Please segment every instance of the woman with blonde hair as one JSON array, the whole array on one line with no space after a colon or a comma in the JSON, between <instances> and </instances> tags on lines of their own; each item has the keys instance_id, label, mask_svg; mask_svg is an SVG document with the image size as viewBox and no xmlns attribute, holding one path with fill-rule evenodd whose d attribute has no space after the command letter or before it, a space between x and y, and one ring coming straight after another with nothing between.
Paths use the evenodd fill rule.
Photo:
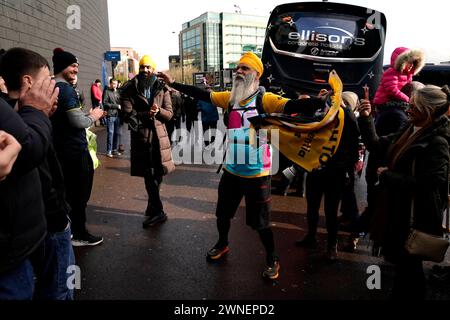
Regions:
<instances>
[{"instance_id":1,"label":"woman with blonde hair","mask_svg":"<svg viewBox=\"0 0 450 320\"><path fill-rule=\"evenodd\" d=\"M450 90L447 85L442 88L429 85L414 92L411 97L407 111L409 121L405 128L394 134L379 137L376 133L371 115L371 106L369 101L361 99L359 126L364 142L371 153L376 153L383 161L383 165L377 169L380 187L386 191L386 220L382 227L384 236L382 243L385 259L395 264L395 271L393 297L401 299L424 299L426 286L424 273L421 258L409 254L405 249L405 245L411 226L415 229L438 236L442 235L442 217L447 201L449 154L449 120L446 114L448 110L450 101Z\"/></svg>"}]
</instances>

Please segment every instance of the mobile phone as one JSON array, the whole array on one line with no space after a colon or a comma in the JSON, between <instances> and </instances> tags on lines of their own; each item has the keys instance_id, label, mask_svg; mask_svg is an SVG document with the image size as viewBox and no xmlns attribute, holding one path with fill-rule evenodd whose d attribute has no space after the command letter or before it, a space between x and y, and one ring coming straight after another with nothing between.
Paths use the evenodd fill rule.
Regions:
<instances>
[{"instance_id":1,"label":"mobile phone","mask_svg":"<svg viewBox=\"0 0 450 320\"><path fill-rule=\"evenodd\" d=\"M364 98L367 100L369 100L369 88L366 84L363 88L364 90Z\"/></svg>"}]
</instances>

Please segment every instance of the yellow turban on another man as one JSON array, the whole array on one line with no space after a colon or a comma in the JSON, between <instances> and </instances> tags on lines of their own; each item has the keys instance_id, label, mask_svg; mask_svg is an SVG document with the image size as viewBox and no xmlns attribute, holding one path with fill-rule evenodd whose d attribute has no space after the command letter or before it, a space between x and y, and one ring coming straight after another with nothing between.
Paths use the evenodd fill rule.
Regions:
<instances>
[{"instance_id":1,"label":"yellow turban on another man","mask_svg":"<svg viewBox=\"0 0 450 320\"><path fill-rule=\"evenodd\" d=\"M144 55L141 59L139 63L139 67L145 66L149 66L156 70L156 64L149 55Z\"/></svg>"},{"instance_id":2,"label":"yellow turban on another man","mask_svg":"<svg viewBox=\"0 0 450 320\"><path fill-rule=\"evenodd\" d=\"M244 64L248 66L257 71L259 76L263 75L264 69L261 59L255 54L251 52L248 52L243 55L239 61L239 64Z\"/></svg>"}]
</instances>

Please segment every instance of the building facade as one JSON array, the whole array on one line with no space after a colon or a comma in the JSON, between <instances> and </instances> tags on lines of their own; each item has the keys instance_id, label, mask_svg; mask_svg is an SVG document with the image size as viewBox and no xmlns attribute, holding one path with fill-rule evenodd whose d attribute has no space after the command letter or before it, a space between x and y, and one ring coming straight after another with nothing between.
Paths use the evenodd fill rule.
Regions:
<instances>
[{"instance_id":1,"label":"building facade","mask_svg":"<svg viewBox=\"0 0 450 320\"><path fill-rule=\"evenodd\" d=\"M139 61L141 57L138 52L136 52L133 48L129 47L112 47L110 51L119 51L121 54L121 61L118 62L115 68L114 73L115 77L122 81L126 81L134 77L139 71Z\"/></svg>"},{"instance_id":2,"label":"building facade","mask_svg":"<svg viewBox=\"0 0 450 320\"><path fill-rule=\"evenodd\" d=\"M268 18L260 16L247 15L236 13L223 13L207 12L196 18L183 24L179 37L180 45L180 58L183 69L191 68L203 72L216 72L230 68L234 68L241 55L245 52L251 51L261 55Z\"/></svg>"},{"instance_id":3,"label":"building facade","mask_svg":"<svg viewBox=\"0 0 450 320\"><path fill-rule=\"evenodd\" d=\"M169 70L176 69L180 68L180 56L178 55L170 55L169 58Z\"/></svg>"},{"instance_id":4,"label":"building facade","mask_svg":"<svg viewBox=\"0 0 450 320\"><path fill-rule=\"evenodd\" d=\"M79 71L79 86L85 93L88 102L89 101L90 85L95 79L102 79L103 67L106 67L107 73L111 75L111 63L103 64L104 53L110 50L110 42L107 0L41 0L37 1L23 0L0 0L0 47L6 50L13 47L23 47L38 52L46 58L52 68L52 61L53 49L59 47L76 55L80 63Z\"/></svg>"}]
</instances>

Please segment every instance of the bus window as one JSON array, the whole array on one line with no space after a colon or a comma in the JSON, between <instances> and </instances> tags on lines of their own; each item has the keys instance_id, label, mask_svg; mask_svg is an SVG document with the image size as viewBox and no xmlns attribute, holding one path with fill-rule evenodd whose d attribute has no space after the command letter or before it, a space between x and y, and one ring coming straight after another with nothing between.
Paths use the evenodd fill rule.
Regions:
<instances>
[{"instance_id":1,"label":"bus window","mask_svg":"<svg viewBox=\"0 0 450 320\"><path fill-rule=\"evenodd\" d=\"M386 25L386 20L384 14L367 8L344 4L324 2L305 2L279 5L273 10L268 23L262 58L265 68L261 83L270 91L297 91L315 94L323 88L329 87L327 82L329 73L334 68L343 82L345 90L351 90L362 96L364 86L368 86L373 94L381 78Z\"/></svg>"}]
</instances>

